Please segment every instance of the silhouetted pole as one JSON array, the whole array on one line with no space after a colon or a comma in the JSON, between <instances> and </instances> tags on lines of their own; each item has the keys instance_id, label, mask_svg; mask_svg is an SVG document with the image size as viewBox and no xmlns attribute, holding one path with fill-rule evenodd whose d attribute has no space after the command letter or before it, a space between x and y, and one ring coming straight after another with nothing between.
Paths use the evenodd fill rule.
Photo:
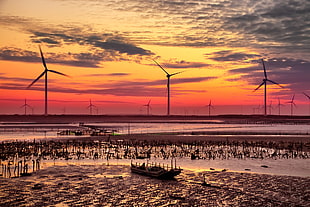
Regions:
<instances>
[{"instance_id":1,"label":"silhouetted pole","mask_svg":"<svg viewBox=\"0 0 310 207\"><path fill-rule=\"evenodd\" d=\"M48 74L48 73L46 70L45 75L45 114L43 115L47 116L48 114L48 103L47 102L48 96L47 92L48 88L47 80L48 76L47 78Z\"/></svg>"},{"instance_id":2,"label":"silhouetted pole","mask_svg":"<svg viewBox=\"0 0 310 207\"><path fill-rule=\"evenodd\" d=\"M293 101L291 104L291 116L293 116Z\"/></svg>"},{"instance_id":3,"label":"silhouetted pole","mask_svg":"<svg viewBox=\"0 0 310 207\"><path fill-rule=\"evenodd\" d=\"M171 115L170 114L170 75L167 75L168 80L167 83L168 96L167 99L167 116Z\"/></svg>"},{"instance_id":4,"label":"silhouetted pole","mask_svg":"<svg viewBox=\"0 0 310 207\"><path fill-rule=\"evenodd\" d=\"M209 117L211 113L211 108L210 110L211 106L210 105L208 111L209 109Z\"/></svg>"},{"instance_id":5,"label":"silhouetted pole","mask_svg":"<svg viewBox=\"0 0 310 207\"><path fill-rule=\"evenodd\" d=\"M264 89L264 116L268 115L267 114L267 83L265 80Z\"/></svg>"}]
</instances>

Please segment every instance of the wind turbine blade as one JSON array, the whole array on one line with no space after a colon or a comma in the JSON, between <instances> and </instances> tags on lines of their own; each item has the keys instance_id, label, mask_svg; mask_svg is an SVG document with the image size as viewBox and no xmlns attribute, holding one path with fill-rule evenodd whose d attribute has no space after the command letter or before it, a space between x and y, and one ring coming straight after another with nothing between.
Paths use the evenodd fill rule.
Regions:
<instances>
[{"instance_id":1,"label":"wind turbine blade","mask_svg":"<svg viewBox=\"0 0 310 207\"><path fill-rule=\"evenodd\" d=\"M309 100L310 98L310 96L304 92L302 93L307 97L308 97Z\"/></svg>"},{"instance_id":2,"label":"wind turbine blade","mask_svg":"<svg viewBox=\"0 0 310 207\"><path fill-rule=\"evenodd\" d=\"M267 79L267 75L265 66L263 58L262 61L264 72L265 79Z\"/></svg>"},{"instance_id":3,"label":"wind turbine blade","mask_svg":"<svg viewBox=\"0 0 310 207\"><path fill-rule=\"evenodd\" d=\"M267 79L267 81L268 81L279 86L279 87L284 88L284 87L277 83L271 80Z\"/></svg>"},{"instance_id":4,"label":"wind turbine blade","mask_svg":"<svg viewBox=\"0 0 310 207\"><path fill-rule=\"evenodd\" d=\"M147 105L149 106L151 101L151 99L150 99Z\"/></svg>"},{"instance_id":5,"label":"wind turbine blade","mask_svg":"<svg viewBox=\"0 0 310 207\"><path fill-rule=\"evenodd\" d=\"M292 98L292 103L294 101L295 93Z\"/></svg>"},{"instance_id":6,"label":"wind turbine blade","mask_svg":"<svg viewBox=\"0 0 310 207\"><path fill-rule=\"evenodd\" d=\"M40 74L27 88L28 89L29 88L43 76L47 71L46 70Z\"/></svg>"},{"instance_id":7,"label":"wind turbine blade","mask_svg":"<svg viewBox=\"0 0 310 207\"><path fill-rule=\"evenodd\" d=\"M265 81L263 81L257 88L253 90L253 92L257 90L263 85L265 84Z\"/></svg>"},{"instance_id":8,"label":"wind turbine blade","mask_svg":"<svg viewBox=\"0 0 310 207\"><path fill-rule=\"evenodd\" d=\"M170 75L171 76L173 76L184 72L186 71L179 71L181 72L177 72Z\"/></svg>"},{"instance_id":9,"label":"wind turbine blade","mask_svg":"<svg viewBox=\"0 0 310 207\"><path fill-rule=\"evenodd\" d=\"M161 65L154 60L153 60L157 65L158 66L168 75L170 75Z\"/></svg>"},{"instance_id":10,"label":"wind turbine blade","mask_svg":"<svg viewBox=\"0 0 310 207\"><path fill-rule=\"evenodd\" d=\"M47 71L51 72L61 75L68 77L71 77L63 73L53 70L49 70Z\"/></svg>"},{"instance_id":11,"label":"wind turbine blade","mask_svg":"<svg viewBox=\"0 0 310 207\"><path fill-rule=\"evenodd\" d=\"M40 46L39 45L40 55L41 53L42 62L44 66L45 69L47 69L47 66L44 58L43 53Z\"/></svg>"}]
</instances>

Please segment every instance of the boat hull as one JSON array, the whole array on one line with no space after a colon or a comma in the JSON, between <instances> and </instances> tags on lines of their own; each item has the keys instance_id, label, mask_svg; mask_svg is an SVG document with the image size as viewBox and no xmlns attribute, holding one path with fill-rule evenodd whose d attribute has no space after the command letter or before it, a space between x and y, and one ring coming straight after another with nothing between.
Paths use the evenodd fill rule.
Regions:
<instances>
[{"instance_id":1,"label":"boat hull","mask_svg":"<svg viewBox=\"0 0 310 207\"><path fill-rule=\"evenodd\" d=\"M139 166L131 165L131 170L134 174L135 173L160 179L172 179L176 176L180 174L182 171L182 169L175 168L168 170L159 167L153 168L155 167L143 167Z\"/></svg>"}]
</instances>

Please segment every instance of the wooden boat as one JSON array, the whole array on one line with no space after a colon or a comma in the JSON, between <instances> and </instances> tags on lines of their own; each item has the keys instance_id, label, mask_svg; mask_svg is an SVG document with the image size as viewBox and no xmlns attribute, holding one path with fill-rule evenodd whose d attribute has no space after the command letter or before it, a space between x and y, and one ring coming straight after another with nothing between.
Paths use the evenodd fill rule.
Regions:
<instances>
[{"instance_id":1,"label":"wooden boat","mask_svg":"<svg viewBox=\"0 0 310 207\"><path fill-rule=\"evenodd\" d=\"M145 166L145 163L140 164L136 163L136 164L131 163L131 172L143 175L149 176L160 179L172 179L176 176L180 174L182 171L183 170L179 167L178 169L175 165L173 168L172 164L170 167L168 166L165 167L163 164L162 166L155 164L148 164L148 162Z\"/></svg>"}]
</instances>

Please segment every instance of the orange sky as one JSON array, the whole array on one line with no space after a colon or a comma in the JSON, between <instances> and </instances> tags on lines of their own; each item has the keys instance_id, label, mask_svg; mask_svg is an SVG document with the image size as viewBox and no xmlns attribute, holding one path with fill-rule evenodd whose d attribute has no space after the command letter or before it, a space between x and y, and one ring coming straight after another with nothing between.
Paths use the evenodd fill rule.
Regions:
<instances>
[{"instance_id":1,"label":"orange sky","mask_svg":"<svg viewBox=\"0 0 310 207\"><path fill-rule=\"evenodd\" d=\"M259 3L250 6L247 1L231 2L216 0L206 2L178 0L163 1L157 0L149 2L137 0L108 0L103 2L82 0L77 1L67 0L32 0L26 1L6 0L0 2L0 45L1 49L0 60L0 114L24 114L24 99L31 107L27 107L27 113L44 114L44 76L29 89L26 87L44 71L39 51L41 45L48 69L68 74L70 78L49 72L48 83L48 95L49 105L48 110L50 114L73 113L87 114L90 98L96 107L92 114L146 114L146 105L151 99L152 114L167 114L167 94L166 75L152 60L156 60L169 73L183 72L171 77L171 114L208 114L207 106L212 99L212 114L234 113L239 114L263 113L263 87L253 93L253 91L262 81L264 75L261 59L265 60L268 79L281 84L284 88L268 83L268 105L274 105L267 113L277 114L280 100L282 114L291 114L289 102L295 93L294 102L298 107L294 109L294 114L302 115L310 113L308 106L309 100L305 94L310 94L309 48L306 43L310 36L305 31L303 13L307 8L301 2L292 6L288 1L280 2L269 0L267 5ZM284 11L297 11L290 15L283 16Z\"/></svg>"}]
</instances>

